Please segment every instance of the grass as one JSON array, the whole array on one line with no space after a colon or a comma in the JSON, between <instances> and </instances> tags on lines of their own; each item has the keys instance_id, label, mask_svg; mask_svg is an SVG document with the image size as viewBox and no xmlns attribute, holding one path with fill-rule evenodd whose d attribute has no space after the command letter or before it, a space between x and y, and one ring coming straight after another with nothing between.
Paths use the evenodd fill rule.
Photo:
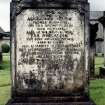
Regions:
<instances>
[{"instance_id":1,"label":"grass","mask_svg":"<svg viewBox=\"0 0 105 105\"><path fill-rule=\"evenodd\" d=\"M3 62L1 66L0 64L1 69L0 70L0 105L5 105L8 100L10 97L10 66L9 62L10 60L8 55L4 55L6 56L3 56Z\"/></svg>"},{"instance_id":2,"label":"grass","mask_svg":"<svg viewBox=\"0 0 105 105\"><path fill-rule=\"evenodd\" d=\"M95 101L96 105L105 105L105 80L92 80L90 86L90 94L91 98Z\"/></svg>"},{"instance_id":3,"label":"grass","mask_svg":"<svg viewBox=\"0 0 105 105\"><path fill-rule=\"evenodd\" d=\"M94 100L97 105L105 105L105 80L99 79L95 80L91 80L90 85L90 95L93 100ZM102 56L99 56L95 57L95 75L99 75L99 68L104 66L104 58Z\"/></svg>"},{"instance_id":4,"label":"grass","mask_svg":"<svg viewBox=\"0 0 105 105\"><path fill-rule=\"evenodd\" d=\"M102 67L103 67L104 63L104 57L100 56L99 56L95 58L95 71L96 69L95 74L98 75L99 75L99 68Z\"/></svg>"},{"instance_id":5,"label":"grass","mask_svg":"<svg viewBox=\"0 0 105 105\"><path fill-rule=\"evenodd\" d=\"M4 59L2 64L1 67L3 69L0 69L0 105L5 105L5 104L10 98L10 63L9 63L10 61L9 56L6 54L4 54L3 59ZM105 80L101 80L97 79L98 80L92 80L90 83L90 95L93 100L94 100L97 105L105 105ZM96 73L99 73L99 67L102 66L103 66L103 58L101 57L96 57L95 63L96 63L95 67L96 69Z\"/></svg>"}]
</instances>

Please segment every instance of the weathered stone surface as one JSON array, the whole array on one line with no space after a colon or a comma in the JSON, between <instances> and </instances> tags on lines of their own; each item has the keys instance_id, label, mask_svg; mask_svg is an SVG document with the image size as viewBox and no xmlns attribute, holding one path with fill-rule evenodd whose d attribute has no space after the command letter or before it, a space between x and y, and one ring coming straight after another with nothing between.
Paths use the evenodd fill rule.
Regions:
<instances>
[{"instance_id":1,"label":"weathered stone surface","mask_svg":"<svg viewBox=\"0 0 105 105\"><path fill-rule=\"evenodd\" d=\"M93 77L94 77L95 73L95 49L96 43L95 43L97 35L98 27L98 23L94 23L96 24L90 24L90 76Z\"/></svg>"},{"instance_id":2,"label":"weathered stone surface","mask_svg":"<svg viewBox=\"0 0 105 105\"><path fill-rule=\"evenodd\" d=\"M75 98L69 97L35 97L37 98L33 97L35 98L30 97L32 98L28 98L24 99L26 98L20 98L22 99L18 98L16 100L16 98L9 101L7 105L96 105L93 101L88 98L84 97L86 98L80 97L82 98L76 97Z\"/></svg>"},{"instance_id":3,"label":"weathered stone surface","mask_svg":"<svg viewBox=\"0 0 105 105\"><path fill-rule=\"evenodd\" d=\"M67 91L68 92L77 91L83 88L84 82L83 78L85 78L84 69L84 23L83 19L78 12L79 11L71 10L64 10L58 9L60 10L50 9L51 10L43 9L36 9L32 10L30 9L25 11L23 11L19 17L18 15L16 20L17 22L16 26L17 28L16 32L17 48L16 50L17 54L16 67L17 65L17 78L18 88L21 89L34 89L35 91L40 90L38 91L42 90L46 91L51 90Z\"/></svg>"},{"instance_id":4,"label":"weathered stone surface","mask_svg":"<svg viewBox=\"0 0 105 105\"><path fill-rule=\"evenodd\" d=\"M69 101L68 103L12 103L12 104L10 104L10 105L95 105L94 103L91 102L72 102L71 104ZM9 105L9 104L8 104Z\"/></svg>"},{"instance_id":5,"label":"weathered stone surface","mask_svg":"<svg viewBox=\"0 0 105 105\"><path fill-rule=\"evenodd\" d=\"M98 19L98 20L103 26L104 39L104 67L105 65L105 11L103 15L103 16Z\"/></svg>"},{"instance_id":6,"label":"weathered stone surface","mask_svg":"<svg viewBox=\"0 0 105 105\"><path fill-rule=\"evenodd\" d=\"M11 4L11 29L12 37L11 41L12 49L12 56L11 54L12 62L11 60L12 66L12 76L13 80L12 87L13 92L12 93L13 96L18 95L20 96L25 95L31 95L35 96L40 95L81 95L84 93L88 92L88 80L89 64L88 60L89 56L89 45L88 14L88 10L89 6L88 5L87 0L73 0L75 1L67 0L57 0L53 1L45 0L40 1L32 0L13 0Z\"/></svg>"},{"instance_id":7,"label":"weathered stone surface","mask_svg":"<svg viewBox=\"0 0 105 105\"><path fill-rule=\"evenodd\" d=\"M11 42L12 48L11 52L12 76L13 81L12 82L12 100L6 105L96 105L88 98L88 90L89 62L89 11L88 13L89 7L87 0L13 0L11 4L11 29L12 37Z\"/></svg>"}]
</instances>

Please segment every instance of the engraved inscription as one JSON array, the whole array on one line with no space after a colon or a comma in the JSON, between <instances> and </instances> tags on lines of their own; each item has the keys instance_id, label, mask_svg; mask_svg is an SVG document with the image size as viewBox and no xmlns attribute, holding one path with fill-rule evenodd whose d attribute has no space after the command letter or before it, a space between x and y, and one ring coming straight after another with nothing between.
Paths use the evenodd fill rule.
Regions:
<instances>
[{"instance_id":1,"label":"engraved inscription","mask_svg":"<svg viewBox=\"0 0 105 105\"><path fill-rule=\"evenodd\" d=\"M16 61L17 63L17 75L18 87L21 89L31 89L48 91L49 90L65 90L72 91L76 89L82 88L83 84L83 80L84 70L83 71L84 63L83 64L84 56L84 21L82 17L80 16L79 12L74 10L50 9L30 9L24 11L18 16L17 17L17 28L16 32L17 48L16 47L17 57Z\"/></svg>"}]
</instances>

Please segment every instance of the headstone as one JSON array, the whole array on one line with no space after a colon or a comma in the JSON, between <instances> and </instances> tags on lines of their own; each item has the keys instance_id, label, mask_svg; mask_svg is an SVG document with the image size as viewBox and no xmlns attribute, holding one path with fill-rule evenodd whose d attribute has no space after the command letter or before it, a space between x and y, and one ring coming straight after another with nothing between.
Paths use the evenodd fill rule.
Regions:
<instances>
[{"instance_id":1,"label":"headstone","mask_svg":"<svg viewBox=\"0 0 105 105\"><path fill-rule=\"evenodd\" d=\"M8 105L95 105L89 98L88 90L88 86L89 66L88 62L89 54L89 17L89 5L87 0L13 0L11 4L11 25L12 41L11 39L12 51L11 59L12 67L12 98Z\"/></svg>"},{"instance_id":2,"label":"headstone","mask_svg":"<svg viewBox=\"0 0 105 105\"><path fill-rule=\"evenodd\" d=\"M1 69L1 65L3 61L2 50L2 37L0 37L0 67Z\"/></svg>"},{"instance_id":3,"label":"headstone","mask_svg":"<svg viewBox=\"0 0 105 105\"><path fill-rule=\"evenodd\" d=\"M98 23L98 28L96 40L96 46L95 44L96 50L95 48L96 52L95 51L96 55L103 55L104 53L104 49L103 36L104 36L103 33L103 25L97 20L101 17L103 17L104 12L102 11L90 11L90 22L91 24L95 24Z\"/></svg>"},{"instance_id":4,"label":"headstone","mask_svg":"<svg viewBox=\"0 0 105 105\"><path fill-rule=\"evenodd\" d=\"M100 70L99 75L101 78L105 78L105 10L103 16L98 19L98 21L103 25L103 29L104 31L103 30L104 36L104 67L100 67Z\"/></svg>"},{"instance_id":5,"label":"headstone","mask_svg":"<svg viewBox=\"0 0 105 105\"><path fill-rule=\"evenodd\" d=\"M94 23L96 24L90 24L90 76L93 78L95 75L95 47L96 49L95 44L97 35L98 27L98 23Z\"/></svg>"},{"instance_id":6,"label":"headstone","mask_svg":"<svg viewBox=\"0 0 105 105\"><path fill-rule=\"evenodd\" d=\"M104 39L104 67L105 65L105 10L103 16L98 19L99 21L103 26Z\"/></svg>"},{"instance_id":7,"label":"headstone","mask_svg":"<svg viewBox=\"0 0 105 105\"><path fill-rule=\"evenodd\" d=\"M100 55L103 56L104 54L104 39L102 38L97 38L96 41L96 52L95 50L96 54L96 55Z\"/></svg>"},{"instance_id":8,"label":"headstone","mask_svg":"<svg viewBox=\"0 0 105 105\"><path fill-rule=\"evenodd\" d=\"M4 31L0 26L0 68L3 68L1 66L3 61L2 50L2 43L3 37L2 33L4 33Z\"/></svg>"},{"instance_id":9,"label":"headstone","mask_svg":"<svg viewBox=\"0 0 105 105\"><path fill-rule=\"evenodd\" d=\"M0 45L0 67L1 69L1 65L3 61L2 50L2 49Z\"/></svg>"}]
</instances>

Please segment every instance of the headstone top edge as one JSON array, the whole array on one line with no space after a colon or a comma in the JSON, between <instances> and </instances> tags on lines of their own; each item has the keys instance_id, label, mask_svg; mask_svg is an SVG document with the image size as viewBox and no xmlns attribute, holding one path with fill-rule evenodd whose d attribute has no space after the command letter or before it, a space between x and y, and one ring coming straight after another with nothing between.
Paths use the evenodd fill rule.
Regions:
<instances>
[{"instance_id":1,"label":"headstone top edge","mask_svg":"<svg viewBox=\"0 0 105 105\"><path fill-rule=\"evenodd\" d=\"M12 0L12 2L88 2L88 0Z\"/></svg>"}]
</instances>

